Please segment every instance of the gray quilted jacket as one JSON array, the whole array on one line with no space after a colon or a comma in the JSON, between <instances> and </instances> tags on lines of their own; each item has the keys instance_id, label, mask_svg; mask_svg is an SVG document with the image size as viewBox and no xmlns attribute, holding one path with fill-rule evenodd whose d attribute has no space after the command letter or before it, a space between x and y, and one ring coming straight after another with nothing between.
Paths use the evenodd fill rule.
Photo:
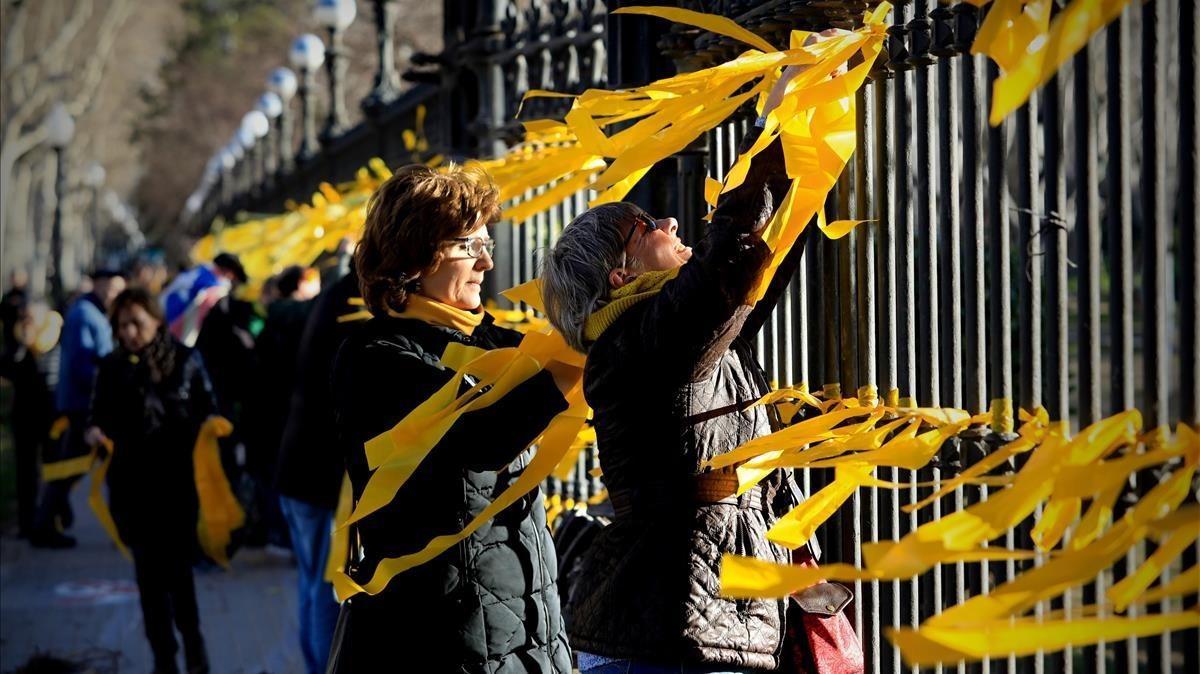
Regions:
<instances>
[{"instance_id":1,"label":"gray quilted jacket","mask_svg":"<svg viewBox=\"0 0 1200 674\"><path fill-rule=\"evenodd\" d=\"M778 666L785 627L785 603L780 600L732 600L718 595L721 555L732 553L783 563L790 559L790 551L765 541L766 530L802 497L790 475L777 471L744 496L728 496L698 476L705 461L773 430L767 407L748 407L769 388L747 340L758 330L784 284L779 282L754 312L743 303L770 255L757 230L769 219L786 187L778 142L757 157L743 186L724 197L693 259L657 295L626 310L590 348L585 371L585 393L594 413L601 465L617 517L599 533L572 588L570 636L576 651L653 662L773 669ZM781 282L790 275L787 268L779 270Z\"/></svg>"}]
</instances>

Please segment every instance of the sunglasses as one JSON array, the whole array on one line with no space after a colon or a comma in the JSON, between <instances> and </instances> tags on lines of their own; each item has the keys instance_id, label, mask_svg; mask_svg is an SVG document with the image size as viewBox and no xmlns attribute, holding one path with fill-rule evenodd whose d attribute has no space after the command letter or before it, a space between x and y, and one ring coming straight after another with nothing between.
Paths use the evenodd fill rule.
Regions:
<instances>
[{"instance_id":1,"label":"sunglasses","mask_svg":"<svg viewBox=\"0 0 1200 674\"><path fill-rule=\"evenodd\" d=\"M644 225L647 232L656 231L659 227L655 219L643 211L636 215L637 220L630 229L624 240L622 247L623 252L627 248L632 239L634 234L637 230L637 224L640 223Z\"/></svg>"},{"instance_id":2,"label":"sunglasses","mask_svg":"<svg viewBox=\"0 0 1200 674\"><path fill-rule=\"evenodd\" d=\"M655 231L660 228L655 219L644 211L640 211L636 216L636 220L631 227L623 242L621 250L622 254L621 267L626 268L628 261L627 249L631 241L639 223L643 225L647 233Z\"/></svg>"},{"instance_id":3,"label":"sunglasses","mask_svg":"<svg viewBox=\"0 0 1200 674\"><path fill-rule=\"evenodd\" d=\"M459 243L471 258L480 258L485 250L492 257L496 244L494 240L488 237L454 237L449 241Z\"/></svg>"}]
</instances>

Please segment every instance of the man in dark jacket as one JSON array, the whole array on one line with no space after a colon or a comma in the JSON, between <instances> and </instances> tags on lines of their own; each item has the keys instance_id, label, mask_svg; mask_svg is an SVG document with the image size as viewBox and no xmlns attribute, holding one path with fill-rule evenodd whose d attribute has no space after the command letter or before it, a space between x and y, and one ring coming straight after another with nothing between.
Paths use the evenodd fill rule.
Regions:
<instances>
[{"instance_id":1,"label":"man in dark jacket","mask_svg":"<svg viewBox=\"0 0 1200 674\"><path fill-rule=\"evenodd\" d=\"M288 525L299 574L299 611L300 639L309 673L323 672L339 610L332 586L323 576L329 552L332 522L344 473L344 463L337 447L331 374L336 352L355 323L338 319L358 310L348 302L359 295L357 276L352 271L331 285L318 297L308 319L300 344L290 411L283 435L275 481L283 516Z\"/></svg>"},{"instance_id":2,"label":"man in dark jacket","mask_svg":"<svg viewBox=\"0 0 1200 674\"><path fill-rule=\"evenodd\" d=\"M269 305L266 321L255 345L255 357L258 364L254 392L244 415L247 449L246 469L255 481L260 530L267 544L286 547L289 539L287 528L279 508L279 499L274 486L281 441L291 404L296 377L297 361L302 335L317 292L311 286L316 272L293 265L277 275L277 284L281 297Z\"/></svg>"},{"instance_id":3,"label":"man in dark jacket","mask_svg":"<svg viewBox=\"0 0 1200 674\"><path fill-rule=\"evenodd\" d=\"M106 313L113 300L125 287L124 277L117 271L102 270L92 273L92 291L74 302L65 319L60 347L59 376L56 389L56 404L58 413L67 417L69 425L60 442L47 446L46 462L70 459L87 454L89 449L83 441L84 426L91 401L93 383L98 363L113 350L113 334ZM69 490L79 476L51 481L45 484L35 523L35 530L29 541L35 546L53 548L74 547L75 539L60 532L57 525L68 526L73 518L69 502Z\"/></svg>"},{"instance_id":4,"label":"man in dark jacket","mask_svg":"<svg viewBox=\"0 0 1200 674\"><path fill-rule=\"evenodd\" d=\"M784 288L801 249L779 270L770 290L755 309L749 299L772 254L761 235L789 187L780 141L776 141L755 158L742 185L722 196L703 241L694 253L678 239L675 218L654 219L632 203L607 204L589 210L572 222L549 254L543 272L545 303L550 320L574 347L588 354L584 377L586 398L593 410L600 460L615 513L613 523L598 534L569 597L573 618L569 631L583 673L608 667L685 666L699 671L746 672L780 667L787 605L783 600L735 600L721 597L719 583L722 555L737 554L779 563L789 563L792 552L765 539L769 527L803 498L789 471L776 471L741 496L734 470L705 471L706 462L774 429L769 408L751 405L770 389L750 343ZM789 77L783 76L765 107L768 112L778 103ZM742 142L747 151L761 133L762 118Z\"/></svg>"}]
</instances>

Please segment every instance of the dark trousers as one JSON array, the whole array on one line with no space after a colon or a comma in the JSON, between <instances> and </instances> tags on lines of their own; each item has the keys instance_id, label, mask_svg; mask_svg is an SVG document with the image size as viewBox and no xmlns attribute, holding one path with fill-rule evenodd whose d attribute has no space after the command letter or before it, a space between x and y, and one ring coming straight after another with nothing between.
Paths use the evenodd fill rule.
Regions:
<instances>
[{"instance_id":1,"label":"dark trousers","mask_svg":"<svg viewBox=\"0 0 1200 674\"><path fill-rule=\"evenodd\" d=\"M34 530L43 534L57 530L59 525L65 530L73 525L74 514L70 502L70 491L82 476L75 476L68 478L44 483L34 522ZM49 442L44 449L43 463L49 463L85 455L91 450L82 442L88 415L86 411L66 412L69 424L67 432L57 442Z\"/></svg>"},{"instance_id":2,"label":"dark trousers","mask_svg":"<svg viewBox=\"0 0 1200 674\"><path fill-rule=\"evenodd\" d=\"M13 430L15 450L15 473L18 523L19 536L29 537L35 529L35 515L37 508L37 498L39 478L40 439L45 430L37 426L30 428L28 424L20 423L14 417Z\"/></svg>"},{"instance_id":3,"label":"dark trousers","mask_svg":"<svg viewBox=\"0 0 1200 674\"><path fill-rule=\"evenodd\" d=\"M156 673L167 674L178 671L176 656L178 648L174 631L176 627L182 637L189 674L202 674L208 671L206 651L201 633L191 563L191 556L185 546L158 541L136 546L132 550L145 630L153 653Z\"/></svg>"},{"instance_id":4,"label":"dark trousers","mask_svg":"<svg viewBox=\"0 0 1200 674\"><path fill-rule=\"evenodd\" d=\"M72 487L79 481L80 475L68 478L47 482L43 485L40 502L35 513L34 524L34 531L42 533L57 531L60 525L64 529L70 528L73 523L74 514L70 504L70 494Z\"/></svg>"}]
</instances>

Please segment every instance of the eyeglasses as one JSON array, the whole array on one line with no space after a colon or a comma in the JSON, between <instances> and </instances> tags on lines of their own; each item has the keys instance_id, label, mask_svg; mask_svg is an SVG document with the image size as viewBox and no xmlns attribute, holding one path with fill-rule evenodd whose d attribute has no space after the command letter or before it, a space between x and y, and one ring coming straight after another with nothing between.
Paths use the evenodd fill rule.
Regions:
<instances>
[{"instance_id":1,"label":"eyeglasses","mask_svg":"<svg viewBox=\"0 0 1200 674\"><path fill-rule=\"evenodd\" d=\"M480 237L455 237L449 240L459 244L468 254L471 258L480 258L485 250L488 254L490 258L493 255L496 244L494 240L488 237Z\"/></svg>"},{"instance_id":2,"label":"eyeglasses","mask_svg":"<svg viewBox=\"0 0 1200 674\"><path fill-rule=\"evenodd\" d=\"M623 242L622 249L622 260L621 267L626 267L627 259L627 248L631 241L639 223L645 227L646 233L656 231L659 227L656 220L651 216L642 210L636 215L636 220L631 227Z\"/></svg>"}]
</instances>

